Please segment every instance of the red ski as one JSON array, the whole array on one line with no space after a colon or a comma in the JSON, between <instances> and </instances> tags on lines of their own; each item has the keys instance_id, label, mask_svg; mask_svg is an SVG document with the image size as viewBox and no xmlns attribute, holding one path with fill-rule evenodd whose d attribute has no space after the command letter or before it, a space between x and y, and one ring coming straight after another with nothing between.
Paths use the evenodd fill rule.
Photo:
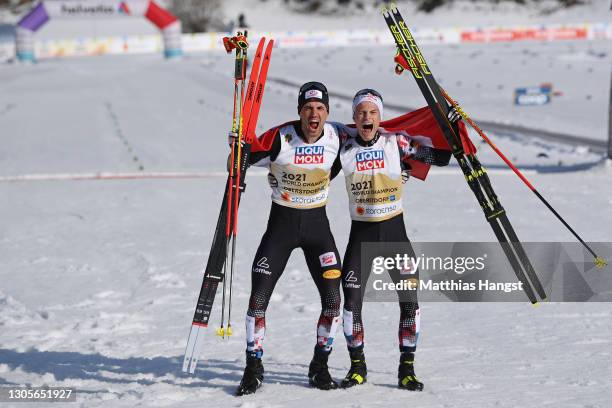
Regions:
<instances>
[{"instance_id":1,"label":"red ski","mask_svg":"<svg viewBox=\"0 0 612 408\"><path fill-rule=\"evenodd\" d=\"M241 96L238 101L242 108L239 116L234 108L234 125L232 131L236 135L232 143L231 163L222 204L197 303L187 344L183 365L183 372L194 373L203 345L203 335L202 330L208 326L214 300L219 283L224 281L229 247L232 245L230 272L230 280L233 273L233 264L235 244L236 240L238 207L241 195L245 187L244 179L246 174L252 144L255 138L255 131L265 86L274 40L269 41L262 56L262 52L265 42L265 38L261 38L253 62L246 94L243 101ZM239 67L239 54L243 50L239 47L247 42L233 42L229 39L226 48L235 46L237 55L236 70L236 79L240 76L244 67ZM246 64L246 56L241 63ZM231 328L228 322L228 335ZM239 88L235 87L235 95ZM231 294L230 296L230 311L231 309Z\"/></svg>"}]
</instances>

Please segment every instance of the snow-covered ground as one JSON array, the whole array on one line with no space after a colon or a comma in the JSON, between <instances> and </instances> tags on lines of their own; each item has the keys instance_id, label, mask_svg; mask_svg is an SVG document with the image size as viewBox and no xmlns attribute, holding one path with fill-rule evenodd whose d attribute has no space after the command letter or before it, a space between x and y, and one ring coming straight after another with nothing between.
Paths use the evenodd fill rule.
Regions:
<instances>
[{"instance_id":1,"label":"snow-covered ground","mask_svg":"<svg viewBox=\"0 0 612 408\"><path fill-rule=\"evenodd\" d=\"M0 384L71 386L79 388L79 407L311 406L368 407L374 406L463 407L607 407L612 397L612 305L604 304L487 304L424 303L416 370L426 385L424 393L414 394L396 390L398 309L393 303L367 303L365 313L369 383L351 391L321 392L307 388L306 374L312 351L319 301L299 250L292 257L270 303L265 351L266 382L257 395L236 399L232 394L242 375L244 356L243 318L248 297L250 265L267 219L269 189L263 174L252 171L242 205L233 316L235 334L230 342L221 340L208 330L203 357L195 377L183 376L180 365L222 192L227 133L231 112L231 58L221 54L207 54L173 62L162 61L158 55L45 61L35 66L0 66L0 177L34 174L197 172L203 177L187 179L74 180L0 183ZM496 134L500 147L524 166L541 164L559 172L529 174L529 178L557 209L588 241L612 242L612 167L587 151ZM408 234L413 241L486 241L495 240L458 168L433 170L426 182L409 181L404 205ZM395 78L382 50L354 49L297 54L287 50L274 54L269 76L325 80L334 91L349 95L361 86L378 86L390 101L421 106L415 91L397 92L412 87L410 78ZM432 52L432 68L472 115L489 108L475 102L473 86L481 80L490 105L509 103L510 95L494 95L513 88L517 71L498 76L484 65L499 57L499 70L512 65L521 48L469 57L479 49L452 51L465 71L469 58L483 63L460 86L444 58ZM492 181L521 239L528 241L574 241L571 236L514 175L504 171L491 173ZM296 89L271 82L267 89L260 121L262 129L296 117ZM333 182L328 212L341 253L347 242L349 223L343 181ZM583 100L580 92L593 92L593 99L603 98L608 88L558 77L553 78L569 99ZM606 118L599 107L575 107L575 120L603 130ZM343 377L349 365L344 339L338 338L330 364L334 378ZM350 121L348 106L341 100L332 100L332 119ZM542 126L563 119L544 107L540 117ZM373 74L364 63L367 57L385 62ZM566 164L588 163L589 171L568 172ZM528 49L548 64L544 45ZM483 151L489 165L502 163ZM588 71L584 57L575 70ZM591 75L604 77L595 67Z\"/></svg>"}]
</instances>

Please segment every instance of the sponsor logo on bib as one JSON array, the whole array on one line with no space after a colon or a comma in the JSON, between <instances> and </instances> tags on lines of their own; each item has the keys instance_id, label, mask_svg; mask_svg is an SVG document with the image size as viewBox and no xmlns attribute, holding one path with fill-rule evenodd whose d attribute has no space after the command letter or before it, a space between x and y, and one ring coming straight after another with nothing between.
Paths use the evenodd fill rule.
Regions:
<instances>
[{"instance_id":1,"label":"sponsor logo on bib","mask_svg":"<svg viewBox=\"0 0 612 408\"><path fill-rule=\"evenodd\" d=\"M384 162L384 154L383 150L370 150L366 151L360 152L356 154L356 171L364 171L376 169L381 169L385 167Z\"/></svg>"},{"instance_id":2,"label":"sponsor logo on bib","mask_svg":"<svg viewBox=\"0 0 612 408\"><path fill-rule=\"evenodd\" d=\"M295 148L294 164L322 164L324 160L324 146L300 146Z\"/></svg>"}]
</instances>

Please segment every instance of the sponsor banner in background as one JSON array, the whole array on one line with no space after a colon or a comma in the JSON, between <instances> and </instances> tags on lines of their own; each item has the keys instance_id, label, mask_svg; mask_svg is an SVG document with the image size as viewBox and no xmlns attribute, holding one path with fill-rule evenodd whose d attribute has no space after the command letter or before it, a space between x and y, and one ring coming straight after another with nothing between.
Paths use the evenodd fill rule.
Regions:
<instances>
[{"instance_id":1,"label":"sponsor banner in background","mask_svg":"<svg viewBox=\"0 0 612 408\"><path fill-rule=\"evenodd\" d=\"M163 49L163 40L161 36L134 36L126 37L123 43L123 53L139 54L156 53L160 53Z\"/></svg>"},{"instance_id":2,"label":"sponsor banner in background","mask_svg":"<svg viewBox=\"0 0 612 408\"><path fill-rule=\"evenodd\" d=\"M461 42L474 43L501 42L521 41L530 40L546 41L561 40L576 40L587 39L589 36L589 26L585 25L573 25L569 26L552 26L501 28L468 29L462 30L460 36Z\"/></svg>"},{"instance_id":3,"label":"sponsor banner in background","mask_svg":"<svg viewBox=\"0 0 612 408\"><path fill-rule=\"evenodd\" d=\"M612 39L612 23L606 23L594 23L590 25L589 35L589 39L594 40L601 40Z\"/></svg>"},{"instance_id":4,"label":"sponsor banner in background","mask_svg":"<svg viewBox=\"0 0 612 408\"><path fill-rule=\"evenodd\" d=\"M86 2L76 0L64 0L62 1L47 1L44 3L47 14L52 18L98 18L121 17L139 15L144 15L148 6L148 0L128 0L124 1L118 0L101 0Z\"/></svg>"},{"instance_id":5,"label":"sponsor banner in background","mask_svg":"<svg viewBox=\"0 0 612 408\"><path fill-rule=\"evenodd\" d=\"M184 34L182 36L182 47L184 52L196 52L206 50L220 49L219 45L222 41L223 33L211 32L213 33L206 33ZM255 43L252 38L250 42Z\"/></svg>"},{"instance_id":6,"label":"sponsor banner in background","mask_svg":"<svg viewBox=\"0 0 612 408\"><path fill-rule=\"evenodd\" d=\"M36 43L35 51L37 58L49 58L69 56L82 56L105 55L128 54L144 54L161 52L162 48L162 40L160 36L151 35L153 36L107 37L95 39L86 38L70 40L66 40L40 41Z\"/></svg>"},{"instance_id":7,"label":"sponsor banner in background","mask_svg":"<svg viewBox=\"0 0 612 408\"><path fill-rule=\"evenodd\" d=\"M516 88L514 94L514 101L515 105L520 106L537 106L546 104L550 103L551 99L552 85L542 85L540 86L530 87Z\"/></svg>"},{"instance_id":8,"label":"sponsor banner in background","mask_svg":"<svg viewBox=\"0 0 612 408\"><path fill-rule=\"evenodd\" d=\"M612 40L612 23L602 22L598 23L505 28L481 28L413 29L414 36L419 45L426 44L482 43L491 42L518 41L596 40ZM36 42L36 58L114 54L133 54L154 53L162 51L163 42L160 35L146 35L148 36L108 37L93 39L49 40L40 40ZM386 30L348 30L346 31L318 31L250 32L250 44L256 44L261 36L275 39L275 47L283 48L335 47L393 45L393 39ZM182 44L184 52L199 52L224 49L222 39L228 33L213 32L209 33L182 34ZM14 56L14 44L10 48L0 43L0 61L7 52ZM134 5L141 2L126 1L133 15ZM121 1L107 2L118 5Z\"/></svg>"}]
</instances>

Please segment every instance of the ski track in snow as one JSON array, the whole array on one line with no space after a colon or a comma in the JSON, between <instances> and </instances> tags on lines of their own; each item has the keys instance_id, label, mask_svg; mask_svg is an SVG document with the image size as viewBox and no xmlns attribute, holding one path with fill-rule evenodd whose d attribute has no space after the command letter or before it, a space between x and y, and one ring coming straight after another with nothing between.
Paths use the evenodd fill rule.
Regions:
<instances>
[{"instance_id":1,"label":"ski track in snow","mask_svg":"<svg viewBox=\"0 0 612 408\"><path fill-rule=\"evenodd\" d=\"M147 407L157 406L304 407L316 400L320 406L363 407L415 406L422 407L607 407L612 396L612 305L602 304L484 304L424 303L416 371L426 385L424 393L412 394L396 389L398 307L389 303L368 303L364 307L369 376L367 385L348 391L322 392L308 389L306 375L312 351L319 300L299 250L293 255L270 303L265 351L266 383L258 394L238 399L231 396L242 375L244 360L243 318L248 298L248 271L268 215L269 191L264 177L250 177L241 210L233 316L234 337L228 341L215 337L213 327L208 330L202 359L194 378L181 374L180 365L223 188L219 177L197 179L67 180L0 184L0 384L71 386L79 388L78 406ZM0 106L13 106L1 116L0 176L27 174L57 174L134 173L137 164L125 149L128 143L148 172L218 172L224 168L231 103L231 59L219 52L169 63L152 56L62 60L26 67L0 67ZM545 174L531 172L528 177L559 211L587 240L609 242L612 208L612 167L584 149L528 140L525 136L495 136L501 147L522 165L563 166L588 163L590 171ZM494 239L460 172L434 170L426 183L411 179L406 188L405 215L409 237L414 241ZM525 241L574 240L517 178L491 171L491 179L520 237ZM272 84L267 88L259 130L295 117L296 90ZM328 211L340 253L344 252L349 226L343 182L334 181ZM289 72L305 81L320 74L316 58L309 65L284 50L273 57L271 76ZM361 86L379 86L332 70L329 63L327 82L349 94ZM344 377L349 363L341 330L329 363L334 378ZM334 119L348 122L350 105L339 101L331 106ZM598 129L604 120L586 109L575 113L580 120L593 120ZM496 162L483 145L481 154L493 166ZM219 314L219 293L212 321L215 327ZM412 94L405 103L421 106ZM553 110L541 122L554 121ZM293 64L306 64L299 71ZM126 143L118 136L118 125Z\"/></svg>"}]
</instances>

